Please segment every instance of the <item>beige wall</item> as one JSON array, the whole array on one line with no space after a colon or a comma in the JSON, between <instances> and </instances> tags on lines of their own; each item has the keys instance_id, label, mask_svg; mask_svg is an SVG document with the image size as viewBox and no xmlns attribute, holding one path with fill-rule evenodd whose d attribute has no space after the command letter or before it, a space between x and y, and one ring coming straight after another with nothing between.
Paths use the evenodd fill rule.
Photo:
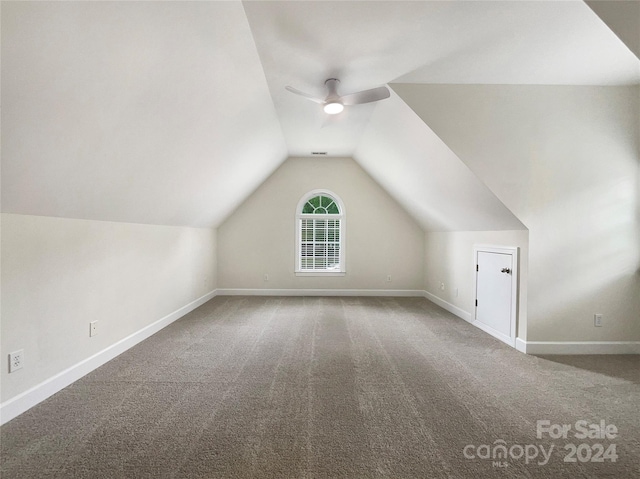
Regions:
<instances>
[{"instance_id":1,"label":"beige wall","mask_svg":"<svg viewBox=\"0 0 640 479\"><path fill-rule=\"evenodd\" d=\"M526 341L527 307L528 249L528 231L523 230L515 231L478 231L456 232L425 232L425 291L459 308L468 313L469 318L473 319L475 295L474 286L475 272L474 245L510 246L519 248L519 276L518 309L518 327L517 336ZM441 282L445 284L444 292L440 288Z\"/></svg>"},{"instance_id":2,"label":"beige wall","mask_svg":"<svg viewBox=\"0 0 640 479\"><path fill-rule=\"evenodd\" d=\"M414 220L350 158L290 158L247 199L218 229L218 288L281 289L370 289L423 290L424 233ZM313 189L327 189L338 195L344 203L346 211L346 275L342 277L298 277L294 275L295 259L295 209L302 196ZM392 282L386 282L387 275L392 275ZM264 274L269 274L269 282L264 281Z\"/></svg>"},{"instance_id":3,"label":"beige wall","mask_svg":"<svg viewBox=\"0 0 640 479\"><path fill-rule=\"evenodd\" d=\"M419 86L401 85L397 91L427 123L529 229L529 271L527 339L533 341L616 341L640 340L640 245L638 203L640 194L638 182L639 156L640 87L511 86L499 85ZM593 313L604 314L603 328L594 328Z\"/></svg>"},{"instance_id":4,"label":"beige wall","mask_svg":"<svg viewBox=\"0 0 640 479\"><path fill-rule=\"evenodd\" d=\"M9 352L24 348L24 368L9 375L6 367L1 368L2 396L3 402L110 346L116 342L175 311L216 288L216 273L215 230L180 227L158 226L7 214L2 214L1 243L2 259L1 337L0 355L5 361ZM98 335L89 338L89 321L98 320Z\"/></svg>"}]
</instances>

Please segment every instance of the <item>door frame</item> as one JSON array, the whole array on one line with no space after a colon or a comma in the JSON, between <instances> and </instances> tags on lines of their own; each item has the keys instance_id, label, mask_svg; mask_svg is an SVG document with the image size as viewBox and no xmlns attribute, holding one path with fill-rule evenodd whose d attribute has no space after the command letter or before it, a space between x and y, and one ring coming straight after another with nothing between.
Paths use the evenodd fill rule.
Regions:
<instances>
[{"instance_id":1,"label":"door frame","mask_svg":"<svg viewBox=\"0 0 640 479\"><path fill-rule=\"evenodd\" d=\"M490 245L473 245L473 256L474 266L478 266L478 253L482 252L504 254L512 254L511 295L510 324L511 335L508 336L477 320L477 308L474 301L474 311L472 320L472 324L482 330L515 348L517 333L517 326L519 282L519 247L500 246ZM477 302L477 268L473 267L474 283L474 298Z\"/></svg>"}]
</instances>

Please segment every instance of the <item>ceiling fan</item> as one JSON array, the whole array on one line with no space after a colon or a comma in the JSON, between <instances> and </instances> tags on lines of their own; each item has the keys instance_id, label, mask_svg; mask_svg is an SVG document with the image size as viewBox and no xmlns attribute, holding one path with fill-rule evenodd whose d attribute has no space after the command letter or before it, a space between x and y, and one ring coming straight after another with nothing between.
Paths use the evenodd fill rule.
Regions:
<instances>
[{"instance_id":1,"label":"ceiling fan","mask_svg":"<svg viewBox=\"0 0 640 479\"><path fill-rule=\"evenodd\" d=\"M323 105L324 111L328 114L337 114L343 111L345 105L346 106L367 103L382 100L390 97L390 93L387 87L382 86L377 88L362 91L342 96L337 93L337 87L340 81L334 78L328 78L325 82L328 91L328 95L324 99L316 97L296 89L290 86L285 86L286 90L306 98L310 100Z\"/></svg>"}]
</instances>

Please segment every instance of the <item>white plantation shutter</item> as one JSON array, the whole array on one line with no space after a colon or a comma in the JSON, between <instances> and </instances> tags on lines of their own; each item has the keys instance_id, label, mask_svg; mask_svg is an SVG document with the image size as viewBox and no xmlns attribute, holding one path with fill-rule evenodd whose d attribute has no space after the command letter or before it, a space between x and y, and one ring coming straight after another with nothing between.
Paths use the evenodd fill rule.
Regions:
<instances>
[{"instance_id":1,"label":"white plantation shutter","mask_svg":"<svg viewBox=\"0 0 640 479\"><path fill-rule=\"evenodd\" d=\"M300 273L339 273L344 272L343 229L344 214L342 204L335 195L325 192L316 192L309 193L299 206L297 214L297 262L296 271Z\"/></svg>"},{"instance_id":2,"label":"white plantation shutter","mask_svg":"<svg viewBox=\"0 0 640 479\"><path fill-rule=\"evenodd\" d=\"M341 248L340 241L340 219L300 219L301 238L300 245L300 270L340 270L340 252Z\"/></svg>"}]
</instances>

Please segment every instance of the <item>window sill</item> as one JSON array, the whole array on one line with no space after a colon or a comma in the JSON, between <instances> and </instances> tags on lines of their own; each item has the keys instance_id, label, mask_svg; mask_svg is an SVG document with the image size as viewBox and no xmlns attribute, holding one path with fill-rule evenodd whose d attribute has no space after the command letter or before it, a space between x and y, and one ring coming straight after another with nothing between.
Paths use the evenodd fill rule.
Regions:
<instances>
[{"instance_id":1,"label":"window sill","mask_svg":"<svg viewBox=\"0 0 640 479\"><path fill-rule=\"evenodd\" d=\"M341 276L345 276L346 274L345 272L335 271L296 271L295 274L296 276L307 277L324 277L331 276L336 277Z\"/></svg>"}]
</instances>

